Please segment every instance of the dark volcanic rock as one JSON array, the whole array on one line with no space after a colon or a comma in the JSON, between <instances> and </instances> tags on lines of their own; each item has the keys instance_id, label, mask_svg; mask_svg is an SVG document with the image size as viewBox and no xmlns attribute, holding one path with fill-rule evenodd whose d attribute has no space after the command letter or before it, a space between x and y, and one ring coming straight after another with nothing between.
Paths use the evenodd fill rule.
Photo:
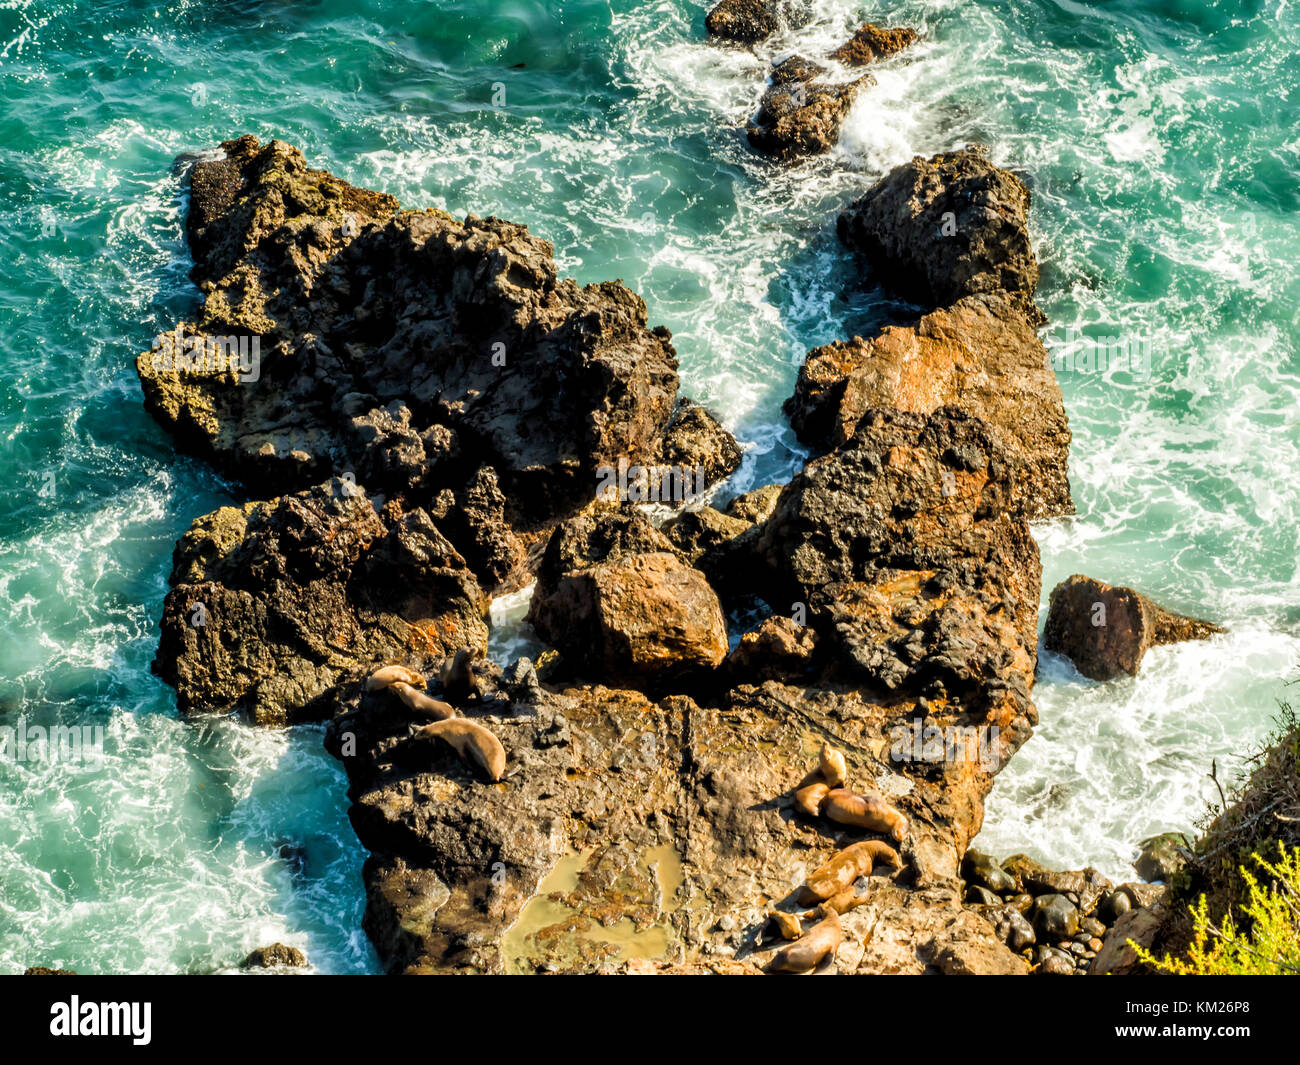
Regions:
<instances>
[{"instance_id":1,"label":"dark volcanic rock","mask_svg":"<svg viewBox=\"0 0 1300 1065\"><path fill-rule=\"evenodd\" d=\"M918 36L915 30L903 27L887 29L868 22L860 28L851 39L830 54L830 58L851 66L860 66L891 55L901 51L916 40Z\"/></svg>"},{"instance_id":2,"label":"dark volcanic rock","mask_svg":"<svg viewBox=\"0 0 1300 1065\"><path fill-rule=\"evenodd\" d=\"M696 510L685 511L666 528L666 533L675 545L692 561L705 552L713 549L751 528L753 523L724 514L710 507L703 507Z\"/></svg>"},{"instance_id":3,"label":"dark volcanic rock","mask_svg":"<svg viewBox=\"0 0 1300 1065\"><path fill-rule=\"evenodd\" d=\"M1074 512L1068 480L1068 454L1071 436L1061 391L1034 326L1019 303L1001 293L968 297L924 316L915 326L889 326L874 338L837 341L810 352L801 368L794 396L785 405L799 439L826 449L848 441L865 412L882 407L927 414L943 406L957 407L985 421L1008 465L1009 510L1027 520Z\"/></svg>"},{"instance_id":4,"label":"dark volcanic rock","mask_svg":"<svg viewBox=\"0 0 1300 1065\"><path fill-rule=\"evenodd\" d=\"M639 510L629 507L613 510L599 510L560 522L551 533L537 569L537 585L533 599L534 603L552 594L565 574L603 562L641 553L672 552L676 550L669 538L653 526Z\"/></svg>"},{"instance_id":5,"label":"dark volcanic rock","mask_svg":"<svg viewBox=\"0 0 1300 1065\"><path fill-rule=\"evenodd\" d=\"M704 408L688 400L683 400L678 405L669 424L664 432L658 459L658 465L669 467L684 467L698 472L697 491L730 475L739 467L742 457L741 449L732 435Z\"/></svg>"},{"instance_id":6,"label":"dark volcanic rock","mask_svg":"<svg viewBox=\"0 0 1300 1065\"><path fill-rule=\"evenodd\" d=\"M764 94L757 112L746 128L748 139L755 149L784 162L801 157L826 153L837 143L841 126L859 92L871 80L865 76L849 82L830 82L823 79L826 69L797 55L774 67L771 78L772 84Z\"/></svg>"},{"instance_id":7,"label":"dark volcanic rock","mask_svg":"<svg viewBox=\"0 0 1300 1065\"><path fill-rule=\"evenodd\" d=\"M238 508L226 507L197 520L177 544L154 670L176 689L180 711L240 712L259 724L280 725L324 716L313 702L349 668L419 651L448 654L462 647L485 648L487 601L465 563L422 509L385 521L362 492L339 479L300 493Z\"/></svg>"},{"instance_id":8,"label":"dark volcanic rock","mask_svg":"<svg viewBox=\"0 0 1300 1065\"><path fill-rule=\"evenodd\" d=\"M1102 682L1125 674L1135 676L1144 655L1151 646L1207 638L1225 631L1211 622L1170 613L1131 588L1110 585L1082 575L1075 575L1057 585L1051 593L1044 633L1045 648L1066 655L1083 675Z\"/></svg>"},{"instance_id":9,"label":"dark volcanic rock","mask_svg":"<svg viewBox=\"0 0 1300 1065\"><path fill-rule=\"evenodd\" d=\"M480 465L492 468L512 522L536 525L579 508L594 496L600 465L653 461L677 399L677 363L666 329L648 329L644 302L617 282L583 286L557 276L551 246L521 226L493 218L457 220L440 210L400 211L393 198L347 185L323 171L309 170L296 148L246 137L223 144L224 160L195 164L188 230L205 296L199 319L136 360L148 408L183 446L265 493L295 491L333 475L354 474L369 490L404 496L408 504L429 506L439 490L462 491ZM248 372L234 372L224 358L184 356L196 336L208 347L221 338L244 339Z\"/></svg>"},{"instance_id":10,"label":"dark volcanic rock","mask_svg":"<svg viewBox=\"0 0 1300 1065\"><path fill-rule=\"evenodd\" d=\"M1031 305L1039 268L1030 244L1026 222L1031 193L1016 176L991 164L981 150L969 148L925 159L918 157L896 168L840 214L838 233L846 244L864 253L893 289L927 307L947 306L968 295L1004 291L1025 304L1037 324L1040 313Z\"/></svg>"}]
</instances>

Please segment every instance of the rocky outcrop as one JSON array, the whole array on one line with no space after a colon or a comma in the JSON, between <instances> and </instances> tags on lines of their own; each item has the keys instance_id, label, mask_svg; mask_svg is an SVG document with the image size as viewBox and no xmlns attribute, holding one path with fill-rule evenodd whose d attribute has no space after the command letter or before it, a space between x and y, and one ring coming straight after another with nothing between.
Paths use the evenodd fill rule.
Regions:
<instances>
[{"instance_id":1,"label":"rocky outcrop","mask_svg":"<svg viewBox=\"0 0 1300 1065\"><path fill-rule=\"evenodd\" d=\"M727 659L727 668L735 683L759 683L771 679L798 682L807 678L814 666L817 638L815 630L798 624L788 617L773 616L767 618L755 629L743 635Z\"/></svg>"},{"instance_id":2,"label":"rocky outcrop","mask_svg":"<svg viewBox=\"0 0 1300 1065\"><path fill-rule=\"evenodd\" d=\"M1060 389L1035 329L1011 298L1001 292L965 297L951 306L927 313L913 326L889 326L874 337L837 341L810 352L801 368L794 395L785 406L800 439L825 450L846 443L865 414L876 407L928 414L942 407L958 407L986 423L1009 467L1008 509L1016 515L1030 520L1073 512L1067 472L1071 435Z\"/></svg>"},{"instance_id":3,"label":"rocky outcrop","mask_svg":"<svg viewBox=\"0 0 1300 1065\"><path fill-rule=\"evenodd\" d=\"M1018 177L993 165L981 149L970 148L925 159L918 157L896 168L839 214L838 233L846 245L863 253L899 293L927 307L944 307L973 294L1005 292L1029 308L1038 278L1038 266L1030 244L1026 223L1031 193ZM1035 308L1031 313L1035 325L1041 320Z\"/></svg>"},{"instance_id":4,"label":"rocky outcrop","mask_svg":"<svg viewBox=\"0 0 1300 1065\"><path fill-rule=\"evenodd\" d=\"M440 210L402 211L396 201L308 168L296 148L247 136L221 145L224 159L194 164L187 229L205 302L196 323L181 323L136 361L148 408L183 446L267 495L298 491L332 476L349 476L367 488L431 510L439 493L474 496L490 479L509 524L532 528L579 509L594 497L601 467L655 462L677 402L677 363L667 330L647 327L645 303L617 282L583 286L557 276L551 245L520 226L493 218L456 219ZM712 434L710 474L729 471L720 429Z\"/></svg>"},{"instance_id":5,"label":"rocky outcrop","mask_svg":"<svg viewBox=\"0 0 1300 1065\"><path fill-rule=\"evenodd\" d=\"M1035 661L1037 592L1041 573L1037 549L1025 523L1008 517L1009 467L984 423L962 411L946 408L927 416L884 409L866 415L852 438L831 454L813 461L785 488L770 519L736 541L735 572L750 572L751 589L785 613L790 604L806 604L808 621L833 646L830 656L838 675L885 698L922 697L961 707L978 721L998 725L1012 750L1026 737L1034 717L1028 695Z\"/></svg>"},{"instance_id":6,"label":"rocky outcrop","mask_svg":"<svg viewBox=\"0 0 1300 1065\"><path fill-rule=\"evenodd\" d=\"M865 76L849 81L827 80L827 68L799 56L794 56L773 67L770 86L763 95L757 112L745 129L750 143L756 150L782 161L827 153L838 141L840 128L858 94L871 80Z\"/></svg>"},{"instance_id":7,"label":"rocky outcrop","mask_svg":"<svg viewBox=\"0 0 1300 1065\"><path fill-rule=\"evenodd\" d=\"M223 508L198 520L177 544L153 670L176 689L181 712L239 712L258 724L280 725L325 717L316 700L347 670L361 663L406 656L414 651L447 654L461 648L486 648L486 600L472 572L424 511L379 516L369 498L347 482L337 480L265 503Z\"/></svg>"},{"instance_id":8,"label":"rocky outcrop","mask_svg":"<svg viewBox=\"0 0 1300 1065\"><path fill-rule=\"evenodd\" d=\"M1214 623L1171 613L1131 588L1110 585L1082 575L1075 575L1057 585L1051 593L1043 643L1047 649L1067 656L1082 675L1101 682L1123 675L1135 676L1145 654L1152 646L1207 638L1225 631Z\"/></svg>"},{"instance_id":9,"label":"rocky outcrop","mask_svg":"<svg viewBox=\"0 0 1300 1065\"><path fill-rule=\"evenodd\" d=\"M850 66L861 66L898 53L917 40L918 34L911 28L902 27L886 29L870 22L860 27L849 41L830 53L830 58Z\"/></svg>"},{"instance_id":10,"label":"rocky outcrop","mask_svg":"<svg viewBox=\"0 0 1300 1065\"><path fill-rule=\"evenodd\" d=\"M746 44L758 43L775 33L781 24L777 0L722 0L708 12L705 23L709 36L725 41Z\"/></svg>"}]
</instances>

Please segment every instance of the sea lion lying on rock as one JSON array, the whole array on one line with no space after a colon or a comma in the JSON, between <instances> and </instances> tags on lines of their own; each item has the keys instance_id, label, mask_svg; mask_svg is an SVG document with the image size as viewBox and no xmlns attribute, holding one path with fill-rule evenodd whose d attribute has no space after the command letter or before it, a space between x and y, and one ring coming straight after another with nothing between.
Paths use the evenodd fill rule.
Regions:
<instances>
[{"instance_id":1,"label":"sea lion lying on rock","mask_svg":"<svg viewBox=\"0 0 1300 1065\"><path fill-rule=\"evenodd\" d=\"M426 684L424 677L410 669L400 665L387 665L376 670L368 676L365 687L367 691L379 691L399 682L407 685L419 688L425 688Z\"/></svg>"},{"instance_id":2,"label":"sea lion lying on rock","mask_svg":"<svg viewBox=\"0 0 1300 1065\"><path fill-rule=\"evenodd\" d=\"M882 841L870 840L853 844L837 853L809 876L801 889L798 900L801 905L812 905L826 902L850 889L859 878L872 872L874 862L880 860L895 868L901 868L901 859L894 849Z\"/></svg>"},{"instance_id":3,"label":"sea lion lying on rock","mask_svg":"<svg viewBox=\"0 0 1300 1065\"><path fill-rule=\"evenodd\" d=\"M834 788L827 793L821 805L821 813L829 819L840 823L868 829L872 831L889 834L897 841L901 841L906 837L909 825L905 817L875 792L860 795L843 788Z\"/></svg>"},{"instance_id":4,"label":"sea lion lying on rock","mask_svg":"<svg viewBox=\"0 0 1300 1065\"><path fill-rule=\"evenodd\" d=\"M466 763L476 765L493 781L499 781L505 772L506 754L504 747L494 734L482 726L462 718L450 718L412 729L409 736L413 739L435 738L442 740L452 746Z\"/></svg>"},{"instance_id":5,"label":"sea lion lying on rock","mask_svg":"<svg viewBox=\"0 0 1300 1065\"><path fill-rule=\"evenodd\" d=\"M795 806L810 817L817 817L821 811L822 804L831 789L829 785L816 774L810 774L810 782L803 785L795 791Z\"/></svg>"},{"instance_id":6,"label":"sea lion lying on rock","mask_svg":"<svg viewBox=\"0 0 1300 1065\"><path fill-rule=\"evenodd\" d=\"M407 707L424 716L443 721L457 716L455 708L443 701L424 694L404 682L396 681L389 685L390 689L395 692Z\"/></svg>"},{"instance_id":7,"label":"sea lion lying on rock","mask_svg":"<svg viewBox=\"0 0 1300 1065\"><path fill-rule=\"evenodd\" d=\"M769 973L802 973L811 971L828 958L833 960L842 942L842 930L838 912L828 904L823 904L814 912L823 919L804 933L792 944L778 952L769 965Z\"/></svg>"}]
</instances>

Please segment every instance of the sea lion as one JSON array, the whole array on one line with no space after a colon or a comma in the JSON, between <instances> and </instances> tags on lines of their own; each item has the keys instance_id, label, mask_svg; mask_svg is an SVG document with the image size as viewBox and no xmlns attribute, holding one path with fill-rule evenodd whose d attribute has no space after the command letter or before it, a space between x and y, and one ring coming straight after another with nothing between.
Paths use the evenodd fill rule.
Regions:
<instances>
[{"instance_id":1,"label":"sea lion","mask_svg":"<svg viewBox=\"0 0 1300 1065\"><path fill-rule=\"evenodd\" d=\"M909 827L906 817L882 799L879 794L873 792L865 795L859 795L845 789L837 788L828 792L822 804L821 815L839 823L866 828L872 831L890 834L898 842L906 837Z\"/></svg>"},{"instance_id":2,"label":"sea lion","mask_svg":"<svg viewBox=\"0 0 1300 1065\"><path fill-rule=\"evenodd\" d=\"M477 649L461 649L444 664L440 677L443 690L448 699L463 700L472 696L481 700L482 694L479 679L476 674L475 663L482 655Z\"/></svg>"},{"instance_id":3,"label":"sea lion","mask_svg":"<svg viewBox=\"0 0 1300 1065\"><path fill-rule=\"evenodd\" d=\"M438 720L444 720L458 716L455 708L443 701L427 695L400 681L388 685L409 708L425 716Z\"/></svg>"},{"instance_id":4,"label":"sea lion","mask_svg":"<svg viewBox=\"0 0 1300 1065\"><path fill-rule=\"evenodd\" d=\"M379 668L368 676L365 687L367 691L375 691L384 689L397 682L420 688L425 688L426 684L424 677L406 667L399 665L388 665Z\"/></svg>"},{"instance_id":5,"label":"sea lion","mask_svg":"<svg viewBox=\"0 0 1300 1065\"><path fill-rule=\"evenodd\" d=\"M810 817L815 817L820 814L823 801L831 789L827 783L819 779L799 787L795 793L795 804L798 809Z\"/></svg>"},{"instance_id":6,"label":"sea lion","mask_svg":"<svg viewBox=\"0 0 1300 1065\"><path fill-rule=\"evenodd\" d=\"M814 905L831 899L852 886L859 877L871 874L875 860L883 861L895 868L901 867L901 861L896 851L883 841L871 840L856 843L840 851L810 875L801 889L798 900L801 905Z\"/></svg>"},{"instance_id":7,"label":"sea lion","mask_svg":"<svg viewBox=\"0 0 1300 1065\"><path fill-rule=\"evenodd\" d=\"M782 911L774 910L769 912L769 918L783 940L797 940L803 933L802 925L799 916Z\"/></svg>"},{"instance_id":8,"label":"sea lion","mask_svg":"<svg viewBox=\"0 0 1300 1065\"><path fill-rule=\"evenodd\" d=\"M504 747L495 735L483 726L462 718L450 718L412 729L410 733L412 738L435 738L440 739L452 746L464 761L477 765L493 781L499 781L505 772L506 754Z\"/></svg>"},{"instance_id":9,"label":"sea lion","mask_svg":"<svg viewBox=\"0 0 1300 1065\"><path fill-rule=\"evenodd\" d=\"M838 913L830 905L823 904L814 912L823 919L806 931L794 942L776 954L769 966L769 973L802 973L811 971L828 958L833 960L842 942L842 930Z\"/></svg>"},{"instance_id":10,"label":"sea lion","mask_svg":"<svg viewBox=\"0 0 1300 1065\"><path fill-rule=\"evenodd\" d=\"M823 742L820 753L819 764L819 770L822 777L830 788L840 788L847 779L847 769L845 757L842 752L830 746L827 742Z\"/></svg>"},{"instance_id":11,"label":"sea lion","mask_svg":"<svg viewBox=\"0 0 1300 1065\"><path fill-rule=\"evenodd\" d=\"M823 904L833 909L836 913L843 915L868 901L868 896L858 894L853 884L833 896Z\"/></svg>"}]
</instances>

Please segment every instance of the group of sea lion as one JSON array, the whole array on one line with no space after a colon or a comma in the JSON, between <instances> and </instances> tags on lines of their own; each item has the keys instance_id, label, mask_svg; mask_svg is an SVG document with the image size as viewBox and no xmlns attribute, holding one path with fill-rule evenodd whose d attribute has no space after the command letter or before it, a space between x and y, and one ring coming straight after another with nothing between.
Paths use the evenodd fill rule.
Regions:
<instances>
[{"instance_id":1,"label":"group of sea lion","mask_svg":"<svg viewBox=\"0 0 1300 1065\"><path fill-rule=\"evenodd\" d=\"M435 738L449 744L467 764L475 765L493 782L501 780L506 768L506 752L498 738L487 728L458 716L455 708L449 703L425 694L426 680L422 675L402 665L386 665L372 672L366 680L366 691L392 690L409 709L420 715L434 720L429 724L410 728L410 739ZM441 676L443 692L450 698L466 698L472 695L482 695L474 667L475 653L462 649L444 665Z\"/></svg>"},{"instance_id":2,"label":"group of sea lion","mask_svg":"<svg viewBox=\"0 0 1300 1065\"><path fill-rule=\"evenodd\" d=\"M767 970L776 973L806 973L835 958L842 941L841 916L866 900L856 893L855 884L862 877L870 875L877 861L899 870L902 864L898 852L885 841L870 840L857 842L841 850L806 878L797 898L798 905L815 907L808 916L819 920L805 931L799 916L775 909L768 916L781 938L794 941L775 955ZM891 835L898 842L908 833L908 820L877 793L858 794L846 788L847 766L843 753L823 742L818 765L795 788L795 807L810 817L825 816L830 820Z\"/></svg>"}]
</instances>

